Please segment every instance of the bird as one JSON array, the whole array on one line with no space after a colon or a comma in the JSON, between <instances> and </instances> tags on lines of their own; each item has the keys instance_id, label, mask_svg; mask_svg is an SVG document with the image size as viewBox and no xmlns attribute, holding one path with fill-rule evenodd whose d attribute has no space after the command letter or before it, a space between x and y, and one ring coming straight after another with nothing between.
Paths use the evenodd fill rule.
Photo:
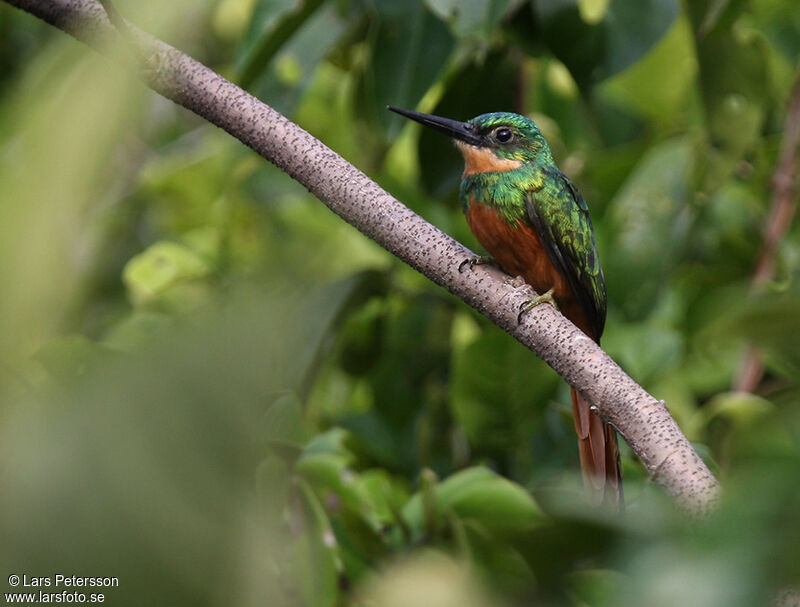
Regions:
<instances>
[{"instance_id":1,"label":"bird","mask_svg":"<svg viewBox=\"0 0 800 607\"><path fill-rule=\"evenodd\" d=\"M576 185L558 169L548 144L535 122L526 116L509 112L485 113L464 122L387 105L389 110L449 136L465 160L459 194L470 230L491 257L466 259L458 268L492 262L512 277L520 276L540 295L522 304L520 316L535 306L549 302L590 338L599 344L606 320L607 290L588 206ZM574 424L578 439L579 457L584 483L591 503L619 509L623 503L620 458L615 430L595 413L594 407L570 386Z\"/></svg>"}]
</instances>

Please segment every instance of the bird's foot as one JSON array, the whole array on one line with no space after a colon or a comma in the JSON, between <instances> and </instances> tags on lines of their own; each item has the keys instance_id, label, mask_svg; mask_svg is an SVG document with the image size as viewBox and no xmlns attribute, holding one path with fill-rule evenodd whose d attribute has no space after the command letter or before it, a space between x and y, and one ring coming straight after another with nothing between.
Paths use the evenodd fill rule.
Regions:
<instances>
[{"instance_id":1,"label":"bird's foot","mask_svg":"<svg viewBox=\"0 0 800 607\"><path fill-rule=\"evenodd\" d=\"M542 304L547 303L551 305L557 310L559 310L557 303L553 295L554 288L550 288L547 292L522 303L520 307L520 311L518 315L518 323L521 323L523 315L535 307Z\"/></svg>"},{"instance_id":2,"label":"bird's foot","mask_svg":"<svg viewBox=\"0 0 800 607\"><path fill-rule=\"evenodd\" d=\"M494 258L487 256L479 256L475 257L469 258L461 262L457 270L461 273L463 272L465 267L469 267L469 269L473 269L477 265L494 264Z\"/></svg>"}]
</instances>

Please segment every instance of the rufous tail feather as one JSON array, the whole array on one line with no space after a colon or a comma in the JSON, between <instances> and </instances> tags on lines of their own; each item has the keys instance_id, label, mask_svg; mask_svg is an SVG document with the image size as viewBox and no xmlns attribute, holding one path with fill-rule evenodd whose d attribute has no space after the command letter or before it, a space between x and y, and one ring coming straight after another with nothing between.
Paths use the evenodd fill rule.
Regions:
<instances>
[{"instance_id":1,"label":"rufous tail feather","mask_svg":"<svg viewBox=\"0 0 800 607\"><path fill-rule=\"evenodd\" d=\"M571 389L575 427L578 438L580 463L585 486L591 502L596 505L603 504L620 510L623 505L623 499L620 460L616 434L612 427L591 411L590 404L573 389Z\"/></svg>"}]
</instances>

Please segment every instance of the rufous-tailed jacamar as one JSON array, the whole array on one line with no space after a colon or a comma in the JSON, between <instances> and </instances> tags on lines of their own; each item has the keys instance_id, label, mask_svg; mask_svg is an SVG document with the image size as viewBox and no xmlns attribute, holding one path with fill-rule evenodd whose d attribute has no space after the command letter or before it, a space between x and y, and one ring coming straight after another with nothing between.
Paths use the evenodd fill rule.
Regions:
<instances>
[{"instance_id":1,"label":"rufous-tailed jacamar","mask_svg":"<svg viewBox=\"0 0 800 607\"><path fill-rule=\"evenodd\" d=\"M576 185L557 168L548 145L536 124L526 116L505 112L483 114L465 122L391 107L390 110L450 136L464 157L465 163L460 189L460 196L468 223L475 237L504 271L512 276L521 276L541 295L528 303L523 310L545 301L556 304L562 313L598 344L606 319L606 287L588 208ZM614 430L592 411L588 402L571 388L574 421L579 443L579 455L585 484L593 501L621 507L622 491L618 446Z\"/></svg>"}]
</instances>

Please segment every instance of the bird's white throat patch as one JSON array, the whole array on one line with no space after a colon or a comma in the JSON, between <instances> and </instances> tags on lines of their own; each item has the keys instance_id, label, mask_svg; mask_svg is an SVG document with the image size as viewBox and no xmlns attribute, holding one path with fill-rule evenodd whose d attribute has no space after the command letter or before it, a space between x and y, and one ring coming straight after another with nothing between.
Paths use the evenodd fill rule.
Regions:
<instances>
[{"instance_id":1,"label":"bird's white throat patch","mask_svg":"<svg viewBox=\"0 0 800 607\"><path fill-rule=\"evenodd\" d=\"M455 140L455 144L462 154L465 161L465 168L462 176L479 173L494 172L506 172L521 167L523 163L518 160L503 158L499 158L490 148L484 147L479 147Z\"/></svg>"}]
</instances>

